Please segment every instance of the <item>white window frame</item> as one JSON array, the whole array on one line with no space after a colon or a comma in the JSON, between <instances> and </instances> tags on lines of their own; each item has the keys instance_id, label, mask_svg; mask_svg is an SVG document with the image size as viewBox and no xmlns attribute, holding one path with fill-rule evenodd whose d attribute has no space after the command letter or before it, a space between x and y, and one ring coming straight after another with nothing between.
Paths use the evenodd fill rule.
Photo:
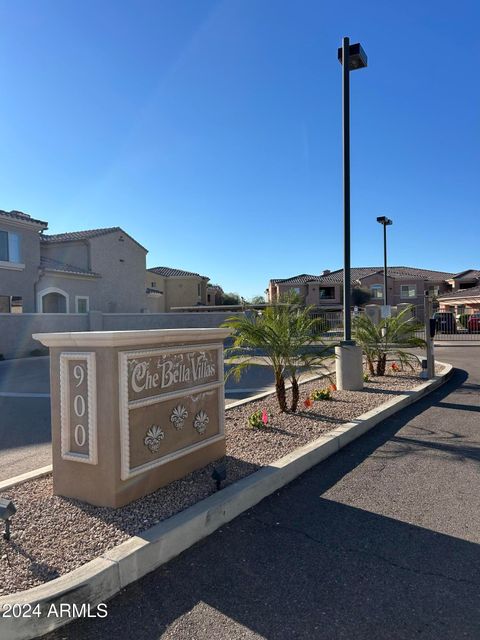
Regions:
<instances>
[{"instance_id":1,"label":"white window frame","mask_svg":"<svg viewBox=\"0 0 480 640\"><path fill-rule=\"evenodd\" d=\"M66 298L66 314L68 314L70 308L69 301L70 297L68 293L61 289L54 287L49 287L37 293L37 308L39 313L43 313L43 297L50 293L58 293L62 295Z\"/></svg>"},{"instance_id":2,"label":"white window frame","mask_svg":"<svg viewBox=\"0 0 480 640\"><path fill-rule=\"evenodd\" d=\"M404 300L408 300L413 299L417 297L417 285L415 284L401 284L400 287L400 298ZM414 289L414 295L404 295L404 287L410 287Z\"/></svg>"},{"instance_id":3,"label":"white window frame","mask_svg":"<svg viewBox=\"0 0 480 640\"><path fill-rule=\"evenodd\" d=\"M372 299L377 300L382 299L383 301L384 297L384 287L382 284L376 283L378 284L374 284L370 285L370 290Z\"/></svg>"},{"instance_id":4,"label":"white window frame","mask_svg":"<svg viewBox=\"0 0 480 640\"><path fill-rule=\"evenodd\" d=\"M86 309L85 313L88 313L90 309L89 308L89 296L80 295L76 295L75 298L75 312L78 313L84 313L79 311L79 301L82 300L86 300Z\"/></svg>"},{"instance_id":5,"label":"white window frame","mask_svg":"<svg viewBox=\"0 0 480 640\"><path fill-rule=\"evenodd\" d=\"M0 268L4 268L16 270L23 270L25 267L21 260L21 235L17 233L4 229L0 229L0 232L7 234L7 254L8 260L0 260ZM14 253L16 259L11 259Z\"/></svg>"}]
</instances>

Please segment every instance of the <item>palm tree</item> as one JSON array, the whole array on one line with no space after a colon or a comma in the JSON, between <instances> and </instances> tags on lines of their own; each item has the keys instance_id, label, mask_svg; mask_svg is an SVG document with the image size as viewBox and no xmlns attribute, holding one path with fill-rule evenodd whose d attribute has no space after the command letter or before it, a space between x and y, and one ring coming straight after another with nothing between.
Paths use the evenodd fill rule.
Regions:
<instances>
[{"instance_id":1,"label":"palm tree","mask_svg":"<svg viewBox=\"0 0 480 640\"><path fill-rule=\"evenodd\" d=\"M353 320L354 338L365 354L368 368L371 375L383 376L385 372L388 353L392 353L400 362L403 367L405 365L413 369L412 362L417 360L416 356L405 349L420 348L426 348L426 341L415 334L422 329L421 323L415 321L412 317L413 304L401 311L397 316L382 319L378 324L373 323L371 319L365 315L358 316Z\"/></svg>"},{"instance_id":2,"label":"palm tree","mask_svg":"<svg viewBox=\"0 0 480 640\"><path fill-rule=\"evenodd\" d=\"M276 395L281 412L286 412L288 408L286 397L285 380L289 375L292 385L292 400L290 410L296 412L299 399L299 381L302 371L311 369L330 355L325 352L330 348L315 338L315 328L318 322L310 315L311 307L301 307L290 295L285 301L269 306L260 312L249 311L245 316L228 318L222 326L232 328L234 341L232 347L226 351L227 358L233 366L227 375L234 375L238 381L245 369L253 365L266 364L272 368L274 374ZM262 355L255 355L260 351Z\"/></svg>"}]
</instances>

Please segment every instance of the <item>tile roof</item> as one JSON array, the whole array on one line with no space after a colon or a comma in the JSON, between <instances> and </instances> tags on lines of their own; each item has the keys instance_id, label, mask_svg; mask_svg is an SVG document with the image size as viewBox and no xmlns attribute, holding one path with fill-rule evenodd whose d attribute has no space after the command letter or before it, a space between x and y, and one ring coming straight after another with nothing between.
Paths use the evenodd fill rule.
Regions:
<instances>
[{"instance_id":1,"label":"tile roof","mask_svg":"<svg viewBox=\"0 0 480 640\"><path fill-rule=\"evenodd\" d=\"M463 278L463 277L468 275L469 278L475 279L480 279L480 270L470 269L466 269L468 270L463 271L452 276L453 279L458 279Z\"/></svg>"},{"instance_id":2,"label":"tile roof","mask_svg":"<svg viewBox=\"0 0 480 640\"><path fill-rule=\"evenodd\" d=\"M273 284L304 284L310 281L318 279L318 276L307 274L301 274L285 279L272 279L270 282Z\"/></svg>"},{"instance_id":3,"label":"tile roof","mask_svg":"<svg viewBox=\"0 0 480 640\"><path fill-rule=\"evenodd\" d=\"M397 280L406 279L434 281L439 281L449 279L453 276L448 272L443 272L402 266L387 267L387 275ZM383 274L383 267L351 267L351 282L364 279L368 276L375 274ZM343 283L343 269L340 269L323 276L316 277L315 280L323 284L334 283Z\"/></svg>"},{"instance_id":4,"label":"tile roof","mask_svg":"<svg viewBox=\"0 0 480 640\"><path fill-rule=\"evenodd\" d=\"M48 257L42 256L40 259L41 267L50 271L95 277L100 277L99 273L92 272L76 266L68 264L62 262Z\"/></svg>"},{"instance_id":5,"label":"tile roof","mask_svg":"<svg viewBox=\"0 0 480 640\"><path fill-rule=\"evenodd\" d=\"M44 228L48 228L48 223L37 219L31 218L31 216L25 213L19 211L13 210L9 212L0 209L0 215L8 218L21 221L43 226Z\"/></svg>"},{"instance_id":6,"label":"tile roof","mask_svg":"<svg viewBox=\"0 0 480 640\"><path fill-rule=\"evenodd\" d=\"M452 278L453 274L449 272L444 272L422 269L411 267L400 266L396 267L387 267L387 275L397 280L406 279L437 281L447 280ZM273 284L292 284L290 285L305 284L311 282L317 282L320 284L332 284L343 283L343 269L339 269L324 275L317 275L301 274L285 279L273 279L269 281ZM352 283L374 274L383 274L383 267L351 267L351 279Z\"/></svg>"},{"instance_id":7,"label":"tile roof","mask_svg":"<svg viewBox=\"0 0 480 640\"><path fill-rule=\"evenodd\" d=\"M42 242L49 243L67 242L83 240L97 237L109 234L115 232L120 232L129 238L139 246L146 251L148 250L138 242L121 228L117 226L118 227L105 228L61 233L59 234L42 234L41 237Z\"/></svg>"},{"instance_id":8,"label":"tile roof","mask_svg":"<svg viewBox=\"0 0 480 640\"><path fill-rule=\"evenodd\" d=\"M170 277L193 276L208 280L210 279L206 276L203 276L197 273L161 266L153 268L149 268L148 271L164 277Z\"/></svg>"},{"instance_id":9,"label":"tile roof","mask_svg":"<svg viewBox=\"0 0 480 640\"><path fill-rule=\"evenodd\" d=\"M474 287L463 289L442 294L438 296L438 300L460 299L464 299L477 298L476 302L480 302L480 285Z\"/></svg>"}]
</instances>

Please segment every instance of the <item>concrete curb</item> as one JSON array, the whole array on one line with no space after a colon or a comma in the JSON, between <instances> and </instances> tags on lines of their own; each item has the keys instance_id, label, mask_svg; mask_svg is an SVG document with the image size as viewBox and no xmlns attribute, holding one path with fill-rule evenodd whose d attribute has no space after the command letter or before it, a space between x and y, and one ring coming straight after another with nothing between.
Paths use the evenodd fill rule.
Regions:
<instances>
[{"instance_id":1,"label":"concrete curb","mask_svg":"<svg viewBox=\"0 0 480 640\"><path fill-rule=\"evenodd\" d=\"M31 640L76 619L71 614L74 605L79 609L84 605L95 606L106 601L128 585L167 562L285 485L309 469L338 451L388 417L423 397L444 383L451 374L453 366L438 362L446 368L442 374L406 393L360 416L352 422L341 425L325 435L205 499L137 536L133 537L85 565L52 581L19 593L0 597L0 637L12 640ZM22 611L33 611L37 605L41 616L4 618L6 609L14 604L23 605ZM66 617L49 614L54 606L57 613L63 603Z\"/></svg>"},{"instance_id":2,"label":"concrete curb","mask_svg":"<svg viewBox=\"0 0 480 640\"><path fill-rule=\"evenodd\" d=\"M41 477L47 475L52 472L52 465L48 465L29 472L10 478L6 480L0 481L0 492L9 489L14 486L22 484L30 480L36 479Z\"/></svg>"}]
</instances>

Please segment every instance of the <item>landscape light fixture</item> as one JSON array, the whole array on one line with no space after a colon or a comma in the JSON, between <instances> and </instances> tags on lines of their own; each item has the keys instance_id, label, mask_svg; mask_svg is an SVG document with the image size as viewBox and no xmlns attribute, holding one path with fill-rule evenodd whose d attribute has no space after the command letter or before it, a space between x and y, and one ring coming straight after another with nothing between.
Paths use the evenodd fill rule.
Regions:
<instances>
[{"instance_id":1,"label":"landscape light fixture","mask_svg":"<svg viewBox=\"0 0 480 640\"><path fill-rule=\"evenodd\" d=\"M15 506L11 500L5 499L0 499L0 520L5 520L5 531L3 535L3 538L8 541L10 540L10 518L15 514L17 510Z\"/></svg>"},{"instance_id":2,"label":"landscape light fixture","mask_svg":"<svg viewBox=\"0 0 480 640\"><path fill-rule=\"evenodd\" d=\"M216 491L220 490L221 486L221 482L226 480L227 473L226 472L226 464L222 464L215 467L214 468L211 478L216 482Z\"/></svg>"},{"instance_id":3,"label":"landscape light fixture","mask_svg":"<svg viewBox=\"0 0 480 640\"><path fill-rule=\"evenodd\" d=\"M377 222L383 225L384 233L384 297L384 303L385 307L388 303L387 302L387 248L386 231L386 227L393 224L392 220L385 216L381 216L376 218Z\"/></svg>"},{"instance_id":4,"label":"landscape light fixture","mask_svg":"<svg viewBox=\"0 0 480 640\"><path fill-rule=\"evenodd\" d=\"M342 90L343 106L342 110L343 130L343 189L344 211L344 276L343 280L344 324L344 344L355 344L351 339L351 273L350 250L350 86L349 75L351 71L367 67L367 56L359 43L350 45L348 37L343 37L342 42L342 47L338 49L338 59L342 67Z\"/></svg>"}]
</instances>

